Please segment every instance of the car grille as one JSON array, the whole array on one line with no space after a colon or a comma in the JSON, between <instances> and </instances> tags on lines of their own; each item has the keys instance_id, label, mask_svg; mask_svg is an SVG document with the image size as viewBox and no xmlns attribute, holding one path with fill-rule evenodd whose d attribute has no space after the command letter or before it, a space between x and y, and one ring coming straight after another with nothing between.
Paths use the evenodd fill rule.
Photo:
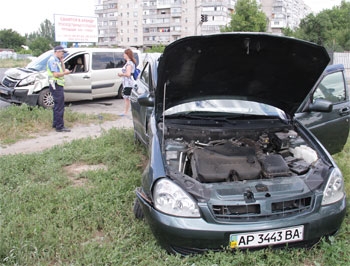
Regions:
<instances>
[{"instance_id":1,"label":"car grille","mask_svg":"<svg viewBox=\"0 0 350 266\"><path fill-rule=\"evenodd\" d=\"M313 202L312 197L307 197L303 198L282 201L276 202L272 202L268 211L263 212L260 204L256 203L243 205L212 205L212 211L216 219L226 221L244 220L248 220L252 221L263 218L267 218L271 219L297 215L302 213L306 213L311 211Z\"/></svg>"},{"instance_id":2,"label":"car grille","mask_svg":"<svg viewBox=\"0 0 350 266\"><path fill-rule=\"evenodd\" d=\"M8 88L15 88L17 86L18 82L19 81L10 80L9 78L5 77L2 82L2 84Z\"/></svg>"}]
</instances>

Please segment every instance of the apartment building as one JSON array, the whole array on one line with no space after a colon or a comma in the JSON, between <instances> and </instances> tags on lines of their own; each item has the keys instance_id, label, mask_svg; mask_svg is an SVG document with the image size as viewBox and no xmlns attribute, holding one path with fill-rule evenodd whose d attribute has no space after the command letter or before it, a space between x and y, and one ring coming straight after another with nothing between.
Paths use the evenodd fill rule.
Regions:
<instances>
[{"instance_id":1,"label":"apartment building","mask_svg":"<svg viewBox=\"0 0 350 266\"><path fill-rule=\"evenodd\" d=\"M288 27L289 28L294 29L298 27L301 19L307 15L312 12L310 8L306 5L305 5L303 0L260 0L262 10L266 15L269 20L268 28L268 32L279 35L282 33L281 30Z\"/></svg>"},{"instance_id":2,"label":"apartment building","mask_svg":"<svg viewBox=\"0 0 350 266\"><path fill-rule=\"evenodd\" d=\"M119 39L119 35L117 34L118 28L117 24L118 16L118 7L117 2L119 1L113 0L96 0L95 3L95 13L98 18L98 45L103 46L117 46L118 44L117 40Z\"/></svg>"},{"instance_id":3,"label":"apartment building","mask_svg":"<svg viewBox=\"0 0 350 266\"><path fill-rule=\"evenodd\" d=\"M98 46L109 46L113 47L118 46L129 47L127 46L139 47L143 47L143 0L95 0L95 13L98 19Z\"/></svg>"},{"instance_id":4,"label":"apartment building","mask_svg":"<svg viewBox=\"0 0 350 266\"><path fill-rule=\"evenodd\" d=\"M166 45L180 38L192 35L206 35L220 32L220 28L228 24L231 19L231 15L235 12L234 8L237 0L95 0L95 13L98 18L98 46L105 46L136 47L138 48L147 47L158 45ZM268 19L268 32L276 34L281 34L282 28L287 27L294 28L298 26L301 19L312 11L304 4L303 0L257 0Z\"/></svg>"}]
</instances>

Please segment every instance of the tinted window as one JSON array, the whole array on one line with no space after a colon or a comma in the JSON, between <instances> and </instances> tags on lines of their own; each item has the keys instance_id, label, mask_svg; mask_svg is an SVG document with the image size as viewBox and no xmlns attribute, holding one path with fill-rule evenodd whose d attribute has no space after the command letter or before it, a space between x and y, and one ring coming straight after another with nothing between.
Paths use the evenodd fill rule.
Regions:
<instances>
[{"instance_id":1,"label":"tinted window","mask_svg":"<svg viewBox=\"0 0 350 266\"><path fill-rule=\"evenodd\" d=\"M117 52L119 53L115 53L115 59L116 67L118 68L122 68L124 66L125 62L124 58L123 57L123 53L121 52Z\"/></svg>"},{"instance_id":2,"label":"tinted window","mask_svg":"<svg viewBox=\"0 0 350 266\"><path fill-rule=\"evenodd\" d=\"M137 53L134 53L134 57L136 61L136 66L139 65L139 58Z\"/></svg>"},{"instance_id":3,"label":"tinted window","mask_svg":"<svg viewBox=\"0 0 350 266\"><path fill-rule=\"evenodd\" d=\"M104 69L115 68L114 52L95 52L93 53L92 54L92 69L95 70Z\"/></svg>"},{"instance_id":4,"label":"tinted window","mask_svg":"<svg viewBox=\"0 0 350 266\"><path fill-rule=\"evenodd\" d=\"M125 61L123 57L123 52L95 52L93 53L92 54L92 69L95 70L105 69L114 68L121 68L125 65ZM139 61L138 54L134 53L135 58L138 64Z\"/></svg>"}]
</instances>

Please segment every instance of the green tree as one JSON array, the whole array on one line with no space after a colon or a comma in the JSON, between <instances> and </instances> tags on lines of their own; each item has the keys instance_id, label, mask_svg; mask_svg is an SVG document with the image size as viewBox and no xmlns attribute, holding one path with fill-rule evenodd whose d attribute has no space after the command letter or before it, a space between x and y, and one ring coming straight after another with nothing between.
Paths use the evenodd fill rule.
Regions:
<instances>
[{"instance_id":1,"label":"green tree","mask_svg":"<svg viewBox=\"0 0 350 266\"><path fill-rule=\"evenodd\" d=\"M156 52L162 53L164 51L165 47L165 46L160 44L155 46L154 46L150 48L147 48L145 51L145 53L158 53Z\"/></svg>"},{"instance_id":2,"label":"green tree","mask_svg":"<svg viewBox=\"0 0 350 266\"><path fill-rule=\"evenodd\" d=\"M329 32L332 28L332 23L328 14L323 12L322 12L315 16L312 14L310 14L299 23L300 30L296 32L296 36L299 38L303 39L307 39L307 40L321 45L321 44L325 43L328 38Z\"/></svg>"},{"instance_id":3,"label":"green tree","mask_svg":"<svg viewBox=\"0 0 350 266\"><path fill-rule=\"evenodd\" d=\"M256 0L237 0L235 7L235 13L232 15L230 23L221 29L221 32L240 32L244 31L249 32L266 32L267 28L267 18L263 11L260 9L260 5L257 4Z\"/></svg>"},{"instance_id":4,"label":"green tree","mask_svg":"<svg viewBox=\"0 0 350 266\"><path fill-rule=\"evenodd\" d=\"M55 42L55 29L54 24L50 21L46 19L45 21L40 24L40 27L38 32L40 37L42 37L48 39L53 46Z\"/></svg>"},{"instance_id":5,"label":"green tree","mask_svg":"<svg viewBox=\"0 0 350 266\"><path fill-rule=\"evenodd\" d=\"M343 0L339 6L334 7L331 9L327 9L322 11L316 15L310 14L303 19L301 21L298 28L294 30L288 29L283 29L283 34L287 36L291 36L313 42L323 46L330 50L339 51L350 50L350 3Z\"/></svg>"},{"instance_id":6,"label":"green tree","mask_svg":"<svg viewBox=\"0 0 350 266\"><path fill-rule=\"evenodd\" d=\"M26 38L22 36L17 32L12 30L13 29L3 29L5 30L0 30L0 46L1 48L14 49L16 52L21 50L22 48L21 46L26 44Z\"/></svg>"},{"instance_id":7,"label":"green tree","mask_svg":"<svg viewBox=\"0 0 350 266\"><path fill-rule=\"evenodd\" d=\"M33 56L38 56L44 52L48 51L48 50L52 49L52 48L51 44L49 40L43 37L38 37L32 41L29 46L29 47L32 51Z\"/></svg>"},{"instance_id":8,"label":"green tree","mask_svg":"<svg viewBox=\"0 0 350 266\"><path fill-rule=\"evenodd\" d=\"M55 40L55 34L54 25L50 21L46 19L41 23L39 28L38 31L34 32L31 33L26 35L27 40L27 44L33 52L33 56L37 56L50 49L51 49L58 44Z\"/></svg>"}]
</instances>

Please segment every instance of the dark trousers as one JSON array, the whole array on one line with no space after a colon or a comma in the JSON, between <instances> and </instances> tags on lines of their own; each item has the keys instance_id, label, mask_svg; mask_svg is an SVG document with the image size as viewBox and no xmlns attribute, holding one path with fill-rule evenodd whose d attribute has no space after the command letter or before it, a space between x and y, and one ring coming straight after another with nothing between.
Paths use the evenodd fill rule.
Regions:
<instances>
[{"instance_id":1,"label":"dark trousers","mask_svg":"<svg viewBox=\"0 0 350 266\"><path fill-rule=\"evenodd\" d=\"M62 129L64 126L64 87L57 84L55 84L56 89L54 91L50 84L50 92L52 93L54 101L53 114L53 127L57 129Z\"/></svg>"}]
</instances>

